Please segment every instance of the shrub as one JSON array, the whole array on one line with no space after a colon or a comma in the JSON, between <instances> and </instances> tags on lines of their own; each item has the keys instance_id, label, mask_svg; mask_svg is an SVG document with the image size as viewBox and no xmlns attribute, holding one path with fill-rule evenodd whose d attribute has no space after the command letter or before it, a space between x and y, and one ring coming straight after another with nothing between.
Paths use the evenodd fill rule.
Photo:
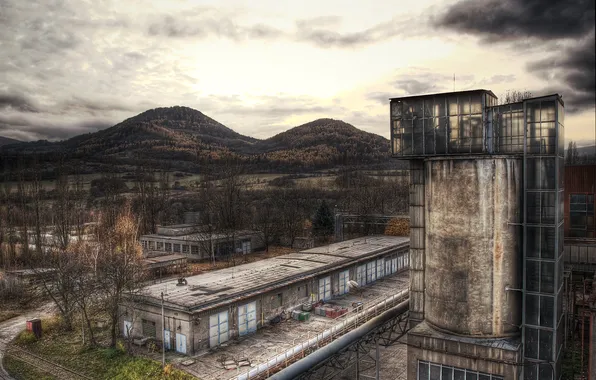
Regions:
<instances>
[{"instance_id":1,"label":"shrub","mask_svg":"<svg viewBox=\"0 0 596 380\"><path fill-rule=\"evenodd\" d=\"M123 354L124 353L117 348L107 348L102 350L102 353L105 358L109 360L115 359Z\"/></svg>"},{"instance_id":2,"label":"shrub","mask_svg":"<svg viewBox=\"0 0 596 380\"><path fill-rule=\"evenodd\" d=\"M116 344L116 348L121 354L126 353L126 348L123 341L122 340L118 340Z\"/></svg>"},{"instance_id":3,"label":"shrub","mask_svg":"<svg viewBox=\"0 0 596 380\"><path fill-rule=\"evenodd\" d=\"M62 322L61 318L57 316L53 316L55 317L50 317L42 320L42 331L44 335L46 334L50 334L60 329Z\"/></svg>"},{"instance_id":4,"label":"shrub","mask_svg":"<svg viewBox=\"0 0 596 380\"><path fill-rule=\"evenodd\" d=\"M17 343L27 345L33 343L37 341L37 338L33 332L27 330L23 330L17 337Z\"/></svg>"}]
</instances>

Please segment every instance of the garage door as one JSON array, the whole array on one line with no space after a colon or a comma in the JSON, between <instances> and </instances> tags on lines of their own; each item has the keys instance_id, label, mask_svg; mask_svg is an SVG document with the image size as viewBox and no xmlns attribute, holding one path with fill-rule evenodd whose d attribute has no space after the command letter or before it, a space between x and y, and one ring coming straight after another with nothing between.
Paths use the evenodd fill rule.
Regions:
<instances>
[{"instance_id":1,"label":"garage door","mask_svg":"<svg viewBox=\"0 0 596 380\"><path fill-rule=\"evenodd\" d=\"M346 270L339 273L339 293L340 295L348 293L349 289L349 284L348 286L349 278L349 270Z\"/></svg>"},{"instance_id":2,"label":"garage door","mask_svg":"<svg viewBox=\"0 0 596 380\"><path fill-rule=\"evenodd\" d=\"M357 267L356 277L356 281L360 287L366 285L366 265L361 265Z\"/></svg>"},{"instance_id":3,"label":"garage door","mask_svg":"<svg viewBox=\"0 0 596 380\"><path fill-rule=\"evenodd\" d=\"M329 276L319 279L319 300L327 300L331 298L331 277Z\"/></svg>"},{"instance_id":4,"label":"garage door","mask_svg":"<svg viewBox=\"0 0 596 380\"><path fill-rule=\"evenodd\" d=\"M257 331L256 312L256 302L252 302L238 307L238 317L239 335L241 336Z\"/></svg>"},{"instance_id":5,"label":"garage door","mask_svg":"<svg viewBox=\"0 0 596 380\"><path fill-rule=\"evenodd\" d=\"M186 354L186 336L182 334L178 333L176 335L176 351L179 353Z\"/></svg>"},{"instance_id":6,"label":"garage door","mask_svg":"<svg viewBox=\"0 0 596 380\"><path fill-rule=\"evenodd\" d=\"M210 316L210 326L209 330L210 336L210 347L215 347L227 341L228 339L228 312L224 311Z\"/></svg>"}]
</instances>

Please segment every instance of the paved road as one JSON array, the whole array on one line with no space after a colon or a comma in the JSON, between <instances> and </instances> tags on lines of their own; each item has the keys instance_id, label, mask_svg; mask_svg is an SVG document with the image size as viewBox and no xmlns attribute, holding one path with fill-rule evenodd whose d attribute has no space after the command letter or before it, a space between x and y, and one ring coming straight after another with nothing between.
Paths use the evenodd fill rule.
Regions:
<instances>
[{"instance_id":1,"label":"paved road","mask_svg":"<svg viewBox=\"0 0 596 380\"><path fill-rule=\"evenodd\" d=\"M0 379L12 379L3 368L2 363L7 344L15 338L26 326L26 321L33 318L40 318L49 316L53 313L54 303L46 303L41 306L20 316L15 317L0 323Z\"/></svg>"}]
</instances>

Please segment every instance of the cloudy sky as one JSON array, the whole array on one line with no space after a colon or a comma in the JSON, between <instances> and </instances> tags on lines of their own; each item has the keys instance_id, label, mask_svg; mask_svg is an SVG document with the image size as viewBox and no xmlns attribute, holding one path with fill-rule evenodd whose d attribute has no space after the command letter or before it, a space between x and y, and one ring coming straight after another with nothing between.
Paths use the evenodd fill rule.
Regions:
<instances>
[{"instance_id":1,"label":"cloudy sky","mask_svg":"<svg viewBox=\"0 0 596 380\"><path fill-rule=\"evenodd\" d=\"M535 95L559 92L566 103L566 138L593 143L595 138L594 0L551 1L543 0L417 0L413 1L349 0L255 0L251 1L225 0L112 1L108 0L0 0L0 135L25 140L45 139L58 140L110 126L152 107L179 105L195 108L242 134L263 138L320 117L340 118L362 129L389 136L388 97L453 90L455 73L455 90L488 88L501 97L509 90L531 91Z\"/></svg>"}]
</instances>

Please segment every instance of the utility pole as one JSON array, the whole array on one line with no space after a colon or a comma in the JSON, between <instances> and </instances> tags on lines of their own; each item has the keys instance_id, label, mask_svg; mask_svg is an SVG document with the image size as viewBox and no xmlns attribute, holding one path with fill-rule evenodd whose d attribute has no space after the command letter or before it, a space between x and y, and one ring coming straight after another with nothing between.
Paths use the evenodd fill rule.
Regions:
<instances>
[{"instance_id":1,"label":"utility pole","mask_svg":"<svg viewBox=\"0 0 596 380\"><path fill-rule=\"evenodd\" d=\"M165 368L165 327L164 306L164 294L165 293L161 292L161 304L162 324L162 367Z\"/></svg>"}]
</instances>

